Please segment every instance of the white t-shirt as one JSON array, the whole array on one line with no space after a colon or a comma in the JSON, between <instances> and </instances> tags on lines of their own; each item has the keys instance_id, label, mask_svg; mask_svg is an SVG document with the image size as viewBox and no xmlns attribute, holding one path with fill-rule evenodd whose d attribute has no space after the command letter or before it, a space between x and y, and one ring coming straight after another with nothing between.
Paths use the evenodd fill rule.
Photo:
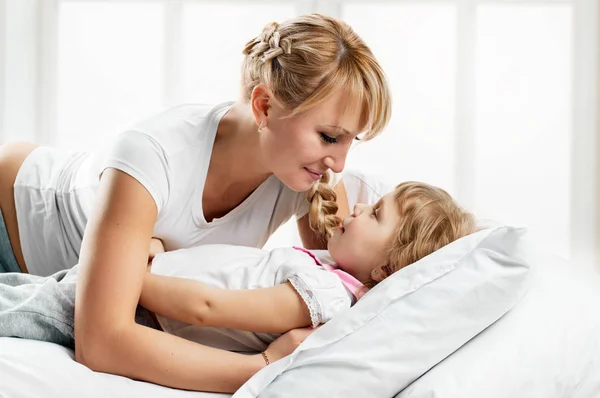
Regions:
<instances>
[{"instance_id":1,"label":"white t-shirt","mask_svg":"<svg viewBox=\"0 0 600 398\"><path fill-rule=\"evenodd\" d=\"M363 173L357 170L349 169L345 169L342 173L342 180L343 180L347 196L350 212L352 212L354 207L357 203L368 204L374 204L386 194L394 190L394 187L382 179L375 175Z\"/></svg>"},{"instance_id":2,"label":"white t-shirt","mask_svg":"<svg viewBox=\"0 0 600 398\"><path fill-rule=\"evenodd\" d=\"M311 315L313 326L329 321L334 315L350 307L355 301L352 289L361 284L348 274L340 270L332 270L333 260L326 251L311 251L310 253L289 247L274 249L270 251L247 247L228 245L204 245L198 247L159 254L153 260L152 273L160 275L173 276L197 280L209 285L225 289L250 289L270 287L289 281L306 304ZM279 334L256 333L233 329L195 326L156 315L163 331L206 345L235 352L262 352ZM311 254L317 257L323 266L319 266Z\"/></svg>"},{"instance_id":3,"label":"white t-shirt","mask_svg":"<svg viewBox=\"0 0 600 398\"><path fill-rule=\"evenodd\" d=\"M78 261L83 233L94 203L101 171L109 167L118 169L132 176L146 188L156 202L158 215L153 235L162 240L167 251L211 243L223 243L256 247L262 247L272 233L293 215L300 217L308 212L308 204L304 193L294 192L272 175L238 206L223 217L206 222L202 208L202 195L217 129L220 120L232 104L226 103L215 107L194 104L175 107L140 123L117 137L107 148L91 153L81 153L41 147L31 153L21 167L14 185L16 206L21 245L26 264L30 273L44 276L74 266Z\"/></svg>"}]
</instances>

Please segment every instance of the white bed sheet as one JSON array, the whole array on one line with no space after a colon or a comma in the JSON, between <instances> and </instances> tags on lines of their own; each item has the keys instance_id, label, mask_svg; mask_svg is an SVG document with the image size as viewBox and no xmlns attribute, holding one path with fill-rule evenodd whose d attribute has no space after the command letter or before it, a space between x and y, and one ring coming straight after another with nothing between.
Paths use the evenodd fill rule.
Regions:
<instances>
[{"instance_id":1,"label":"white bed sheet","mask_svg":"<svg viewBox=\"0 0 600 398\"><path fill-rule=\"evenodd\" d=\"M0 338L0 398L126 398L136 397L153 398L230 398L230 394L203 393L178 390L108 374L94 372L74 361L74 354L71 350L54 344L42 342L9 338Z\"/></svg>"}]
</instances>

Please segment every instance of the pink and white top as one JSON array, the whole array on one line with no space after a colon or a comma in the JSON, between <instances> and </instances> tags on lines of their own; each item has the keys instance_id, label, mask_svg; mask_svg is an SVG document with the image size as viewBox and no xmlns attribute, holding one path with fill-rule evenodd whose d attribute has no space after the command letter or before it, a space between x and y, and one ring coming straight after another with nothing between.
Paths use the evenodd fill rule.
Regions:
<instances>
[{"instance_id":1,"label":"pink and white top","mask_svg":"<svg viewBox=\"0 0 600 398\"><path fill-rule=\"evenodd\" d=\"M313 258L316 264L320 266L324 269L337 275L340 279L342 283L353 296L355 302L366 293L367 289L360 281L350 274L337 267L337 265L332 261L331 263L323 262L316 256L315 252L326 252L330 260L331 258L326 251L310 251L304 248L294 246L293 248L307 254Z\"/></svg>"},{"instance_id":2,"label":"pink and white top","mask_svg":"<svg viewBox=\"0 0 600 398\"><path fill-rule=\"evenodd\" d=\"M308 251L304 249L288 247L274 249L270 251L245 246L225 245L206 245L159 254L153 261L152 273L194 279L213 286L226 289L254 289L274 286L289 281L309 308L313 328L328 321L337 314L351 307L366 289L359 281L336 266L327 251ZM162 328L167 332L205 345L237 352L250 352L263 351L279 334L258 333L222 328L200 327L183 323L158 316L158 320Z\"/></svg>"}]
</instances>

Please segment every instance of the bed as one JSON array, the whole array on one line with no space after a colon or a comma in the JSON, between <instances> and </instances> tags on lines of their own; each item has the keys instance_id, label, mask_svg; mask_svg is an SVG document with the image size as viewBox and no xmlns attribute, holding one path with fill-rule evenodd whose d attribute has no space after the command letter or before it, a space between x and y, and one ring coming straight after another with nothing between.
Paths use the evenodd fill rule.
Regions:
<instances>
[{"instance_id":1,"label":"bed","mask_svg":"<svg viewBox=\"0 0 600 398\"><path fill-rule=\"evenodd\" d=\"M291 355L262 370L233 395L182 391L112 375L93 372L74 361L73 351L53 344L0 337L0 398L146 397L177 398L189 397L206 398L294 397L471 398L527 397L532 398L591 398L600 396L600 276L554 256L534 250L524 229L496 225L453 243L388 278L345 313L339 315L312 335Z\"/></svg>"},{"instance_id":2,"label":"bed","mask_svg":"<svg viewBox=\"0 0 600 398\"><path fill-rule=\"evenodd\" d=\"M503 316L421 374L408 379L405 387L397 391L396 398L511 397L521 396L547 398L590 398L600 396L600 313L597 309L600 298L600 279L597 274L582 271L554 256L542 256L535 259L540 262L528 278L526 291L514 306ZM43 397L47 398L96 397L131 397L135 396L168 398L191 397L203 398L232 397L228 394L201 393L177 390L107 374L95 373L74 361L73 351L53 344L8 338L0 338L0 398ZM294 375L295 369L274 372L273 380L258 390L252 388L252 381L269 379L269 368L265 368L233 397L260 396L297 396L289 385L296 383L309 384L301 374ZM284 388L284 392L270 391L271 386ZM293 376L284 383L279 383L289 372ZM382 396L373 391L372 397ZM399 369L402 359L398 358Z\"/></svg>"},{"instance_id":3,"label":"bed","mask_svg":"<svg viewBox=\"0 0 600 398\"><path fill-rule=\"evenodd\" d=\"M529 278L527 290L515 305L503 316L421 374L408 379L405 386L397 391L397 398L509 397L520 396L547 398L589 398L600 396L600 313L597 309L600 298L600 279L597 274L582 271L556 257L546 256L537 260L541 262ZM174 398L193 397L204 398L231 397L229 394L201 393L177 390L107 374L95 373L74 361L73 351L53 344L8 338L0 338L0 398L43 397L47 398L96 397L130 397L134 396ZM271 394L268 387L281 385L278 381L298 369L275 371L274 380L259 390L258 396L296 396L287 384L297 382L306 384L301 374L284 383L286 394ZM256 396L250 380L234 397ZM269 373L267 368L254 378L264 380Z\"/></svg>"},{"instance_id":4,"label":"bed","mask_svg":"<svg viewBox=\"0 0 600 398\"><path fill-rule=\"evenodd\" d=\"M94 372L74 361L74 353L69 349L53 344L41 342L8 338L0 338L0 398L26 398L41 397L45 398L96 397L139 397L183 398L187 397L206 398L221 398L230 397L230 394L223 394L201 393L177 390L139 381L134 381L124 377Z\"/></svg>"}]
</instances>

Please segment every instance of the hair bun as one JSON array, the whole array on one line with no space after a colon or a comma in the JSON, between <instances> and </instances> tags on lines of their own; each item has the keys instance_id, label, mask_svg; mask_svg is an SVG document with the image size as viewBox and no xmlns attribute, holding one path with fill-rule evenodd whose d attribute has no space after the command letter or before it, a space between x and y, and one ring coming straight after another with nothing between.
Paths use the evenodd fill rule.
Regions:
<instances>
[{"instance_id":1,"label":"hair bun","mask_svg":"<svg viewBox=\"0 0 600 398\"><path fill-rule=\"evenodd\" d=\"M276 22L271 22L264 27L263 30L259 36L247 43L247 44L243 51L244 55L251 55L255 57L260 57L260 62L264 63L284 53L289 54L291 51L291 42L288 40L282 39L279 30L278 32L279 24Z\"/></svg>"}]
</instances>

